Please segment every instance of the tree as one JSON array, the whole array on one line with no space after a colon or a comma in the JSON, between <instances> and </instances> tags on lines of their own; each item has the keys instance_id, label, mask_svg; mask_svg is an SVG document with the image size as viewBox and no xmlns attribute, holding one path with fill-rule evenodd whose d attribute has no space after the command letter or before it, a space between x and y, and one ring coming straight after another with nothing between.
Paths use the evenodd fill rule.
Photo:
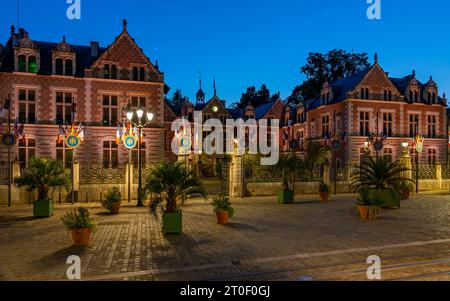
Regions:
<instances>
[{"instance_id":1,"label":"tree","mask_svg":"<svg viewBox=\"0 0 450 301\"><path fill-rule=\"evenodd\" d=\"M178 212L183 196L189 194L198 193L205 197L206 197L207 193L200 180L196 177L179 162L161 162L151 172L147 179L144 191L159 194L161 198L152 200L150 207L152 212L155 213L157 208L160 204L164 204L164 211L167 213L173 213Z\"/></svg>"},{"instance_id":2,"label":"tree","mask_svg":"<svg viewBox=\"0 0 450 301\"><path fill-rule=\"evenodd\" d=\"M49 193L52 188L57 187L63 187L69 188L71 181L66 173L62 162L52 159L32 157L29 162L29 165L23 172L20 177L15 178L14 181L19 188L25 186L29 192L33 192L34 190L38 190L38 201L49 201Z\"/></svg>"},{"instance_id":3,"label":"tree","mask_svg":"<svg viewBox=\"0 0 450 301\"><path fill-rule=\"evenodd\" d=\"M171 98L167 98L167 100L171 107L177 112L181 110L181 105L186 99L183 95L181 90L180 89L176 89Z\"/></svg>"},{"instance_id":4,"label":"tree","mask_svg":"<svg viewBox=\"0 0 450 301\"><path fill-rule=\"evenodd\" d=\"M264 83L257 91L255 86L251 86L247 88L245 93L243 93L239 102L233 104L233 107L239 109L245 109L250 103L254 108L269 102L276 100L280 98L280 92L271 95L269 90Z\"/></svg>"},{"instance_id":5,"label":"tree","mask_svg":"<svg viewBox=\"0 0 450 301\"><path fill-rule=\"evenodd\" d=\"M296 104L297 103L302 103L317 96L320 92L323 84L328 81L330 82L349 76L370 66L367 53L350 53L341 49L334 49L325 54L319 53L309 53L307 60L307 64L301 67L301 73L306 75L306 80L301 84L295 87L291 95L287 98L288 103Z\"/></svg>"}]
</instances>

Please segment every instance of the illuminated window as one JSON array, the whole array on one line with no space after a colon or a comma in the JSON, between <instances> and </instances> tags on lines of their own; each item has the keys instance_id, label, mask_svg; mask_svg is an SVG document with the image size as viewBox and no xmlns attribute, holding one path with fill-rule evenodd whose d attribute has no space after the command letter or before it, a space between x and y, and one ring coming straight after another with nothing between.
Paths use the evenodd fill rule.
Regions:
<instances>
[{"instance_id":1,"label":"illuminated window","mask_svg":"<svg viewBox=\"0 0 450 301\"><path fill-rule=\"evenodd\" d=\"M117 95L103 95L103 115L102 124L105 126L113 126L117 124L118 118L118 99Z\"/></svg>"},{"instance_id":2,"label":"illuminated window","mask_svg":"<svg viewBox=\"0 0 450 301\"><path fill-rule=\"evenodd\" d=\"M26 72L26 59L25 55L19 55L18 60L18 72Z\"/></svg>"},{"instance_id":3,"label":"illuminated window","mask_svg":"<svg viewBox=\"0 0 450 301\"><path fill-rule=\"evenodd\" d=\"M28 72L31 73L37 73L37 64L36 57L34 56L30 56L28 59Z\"/></svg>"},{"instance_id":4,"label":"illuminated window","mask_svg":"<svg viewBox=\"0 0 450 301\"><path fill-rule=\"evenodd\" d=\"M36 121L36 117L35 119L36 113L35 114L36 107L35 103L36 99L36 94L35 90L20 89L19 92L19 122L25 124L34 124Z\"/></svg>"}]
</instances>

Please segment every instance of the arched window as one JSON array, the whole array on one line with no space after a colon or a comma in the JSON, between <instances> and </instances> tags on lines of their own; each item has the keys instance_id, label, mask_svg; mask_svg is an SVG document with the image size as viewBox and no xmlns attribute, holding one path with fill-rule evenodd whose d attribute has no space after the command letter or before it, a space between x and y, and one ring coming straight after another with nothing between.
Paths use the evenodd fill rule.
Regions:
<instances>
[{"instance_id":1,"label":"arched window","mask_svg":"<svg viewBox=\"0 0 450 301\"><path fill-rule=\"evenodd\" d=\"M139 71L140 82L141 81L145 81L145 68L141 67Z\"/></svg>"},{"instance_id":2,"label":"arched window","mask_svg":"<svg viewBox=\"0 0 450 301\"><path fill-rule=\"evenodd\" d=\"M133 69L132 80L137 81L138 79L138 74L139 72L138 67L133 67Z\"/></svg>"},{"instance_id":3,"label":"arched window","mask_svg":"<svg viewBox=\"0 0 450 301\"><path fill-rule=\"evenodd\" d=\"M432 103L435 104L437 103L436 98L436 94L434 91L432 94Z\"/></svg>"},{"instance_id":4,"label":"arched window","mask_svg":"<svg viewBox=\"0 0 450 301\"><path fill-rule=\"evenodd\" d=\"M34 56L30 56L28 59L28 72L33 73L37 73L37 64L36 57Z\"/></svg>"},{"instance_id":5,"label":"arched window","mask_svg":"<svg viewBox=\"0 0 450 301\"><path fill-rule=\"evenodd\" d=\"M432 97L431 94L432 96L431 92L427 92L427 100L430 104L432 101Z\"/></svg>"},{"instance_id":6,"label":"arched window","mask_svg":"<svg viewBox=\"0 0 450 301\"><path fill-rule=\"evenodd\" d=\"M73 76L73 61L71 59L67 59L65 62L65 75L68 76Z\"/></svg>"},{"instance_id":7,"label":"arched window","mask_svg":"<svg viewBox=\"0 0 450 301\"><path fill-rule=\"evenodd\" d=\"M55 74L58 75L63 75L64 70L62 69L64 69L63 64L63 60L61 58L57 58L55 61Z\"/></svg>"},{"instance_id":8,"label":"arched window","mask_svg":"<svg viewBox=\"0 0 450 301\"><path fill-rule=\"evenodd\" d=\"M112 65L111 68L111 78L113 79L117 79L117 69L116 65Z\"/></svg>"},{"instance_id":9,"label":"arched window","mask_svg":"<svg viewBox=\"0 0 450 301\"><path fill-rule=\"evenodd\" d=\"M18 72L26 72L26 57L23 55L19 55L18 60Z\"/></svg>"},{"instance_id":10,"label":"arched window","mask_svg":"<svg viewBox=\"0 0 450 301\"><path fill-rule=\"evenodd\" d=\"M109 64L105 64L107 65L104 65L104 77L105 79L109 79L110 77L110 68Z\"/></svg>"},{"instance_id":11,"label":"arched window","mask_svg":"<svg viewBox=\"0 0 450 301\"><path fill-rule=\"evenodd\" d=\"M392 101L392 92L390 89L388 92L388 100L391 101Z\"/></svg>"}]
</instances>

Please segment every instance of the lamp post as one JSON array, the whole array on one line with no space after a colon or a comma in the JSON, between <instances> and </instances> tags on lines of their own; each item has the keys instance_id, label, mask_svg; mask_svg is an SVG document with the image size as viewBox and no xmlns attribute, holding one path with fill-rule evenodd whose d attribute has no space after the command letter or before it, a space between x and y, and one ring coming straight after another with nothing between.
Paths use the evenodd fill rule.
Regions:
<instances>
[{"instance_id":1,"label":"lamp post","mask_svg":"<svg viewBox=\"0 0 450 301\"><path fill-rule=\"evenodd\" d=\"M141 148L142 128L150 124L154 118L154 114L148 111L144 111L144 109L140 108L133 110L129 107L126 114L127 120L134 126L138 128L138 157L137 155L138 161L138 198L137 207L143 207L144 205L142 198L142 171L141 152ZM137 117L137 122L133 122L134 115L138 116ZM143 119L145 113L147 119L144 123Z\"/></svg>"}]
</instances>

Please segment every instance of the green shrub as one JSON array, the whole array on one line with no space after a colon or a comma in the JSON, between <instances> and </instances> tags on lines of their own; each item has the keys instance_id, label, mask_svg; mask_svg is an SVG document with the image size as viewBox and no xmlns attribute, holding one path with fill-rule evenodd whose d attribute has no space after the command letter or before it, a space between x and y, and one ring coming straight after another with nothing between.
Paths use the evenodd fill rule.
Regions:
<instances>
[{"instance_id":1,"label":"green shrub","mask_svg":"<svg viewBox=\"0 0 450 301\"><path fill-rule=\"evenodd\" d=\"M93 230L95 230L96 225L90 217L88 209L83 207L79 207L68 212L61 218L62 221L68 230L83 229L87 228Z\"/></svg>"},{"instance_id":2,"label":"green shrub","mask_svg":"<svg viewBox=\"0 0 450 301\"><path fill-rule=\"evenodd\" d=\"M234 215L234 208L232 207L228 197L219 197L221 198L214 199L212 203L210 204L212 204L214 208L214 212L221 211L219 210L226 211L227 211L230 218L232 218Z\"/></svg>"},{"instance_id":3,"label":"green shrub","mask_svg":"<svg viewBox=\"0 0 450 301\"><path fill-rule=\"evenodd\" d=\"M327 193L329 192L329 188L328 185L323 182L322 182L319 187L319 193Z\"/></svg>"},{"instance_id":4,"label":"green shrub","mask_svg":"<svg viewBox=\"0 0 450 301\"><path fill-rule=\"evenodd\" d=\"M108 190L105 195L105 200L102 201L102 206L108 210L111 211L112 209L112 204L121 201L122 197L120 190L118 187L113 187L109 189Z\"/></svg>"}]
</instances>

